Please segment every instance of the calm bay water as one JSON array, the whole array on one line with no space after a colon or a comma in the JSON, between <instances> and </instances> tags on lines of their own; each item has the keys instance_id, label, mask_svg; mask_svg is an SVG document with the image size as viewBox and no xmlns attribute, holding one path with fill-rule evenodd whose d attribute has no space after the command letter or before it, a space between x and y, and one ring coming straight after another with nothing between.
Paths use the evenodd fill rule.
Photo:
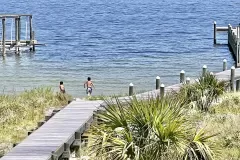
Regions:
<instances>
[{"instance_id":1,"label":"calm bay water","mask_svg":"<svg viewBox=\"0 0 240 160\"><path fill-rule=\"evenodd\" d=\"M85 91L83 88L83 83L89 75L91 76L96 86L95 95L105 94L106 95L127 93L129 83L133 82L137 91L144 91L154 89L155 85L155 77L159 75L163 83L167 85L178 83L180 70L185 70L187 76L192 77L199 75L202 66L206 64L211 71L216 72L221 71L222 67L222 59L227 58L229 68L234 62L227 45L213 46L213 20L217 21L218 26L226 26L229 24L236 26L240 21L240 1L234 0L230 0L226 1L222 0L191 0L187 1L177 0L137 0L133 1L125 0L55 0L44 0L32 1L20 0L16 1L12 0L0 0L1 7L0 13L26 13L33 14L33 23L36 34L36 39L40 42L48 45L44 47L37 48L35 53L22 53L18 56L9 53L4 59L0 56L0 79L1 81L0 92L9 93L19 92L25 89L30 89L39 86L51 86L58 91L58 84L60 80L64 81L67 92L76 97L81 97L85 96ZM218 41L227 44L227 38L226 34L218 34ZM7 33L9 38L10 32Z\"/></svg>"}]
</instances>

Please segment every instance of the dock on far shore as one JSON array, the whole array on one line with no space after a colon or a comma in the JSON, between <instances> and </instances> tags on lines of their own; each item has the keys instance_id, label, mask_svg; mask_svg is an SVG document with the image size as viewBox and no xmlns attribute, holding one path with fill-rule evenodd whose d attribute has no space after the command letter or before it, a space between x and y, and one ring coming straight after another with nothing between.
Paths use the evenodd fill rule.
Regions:
<instances>
[{"instance_id":1,"label":"dock on far shore","mask_svg":"<svg viewBox=\"0 0 240 160\"><path fill-rule=\"evenodd\" d=\"M0 14L0 18L2 22L1 25L2 34L0 36L1 37L0 44L0 54L1 52L4 57L7 51L15 51L15 53L19 53L20 50L26 49L31 51L35 51L35 46L40 45L46 45L44 44L39 44L35 38L35 32L33 29L32 15L30 14ZM9 40L6 39L7 30L11 30L10 35L11 39ZM7 21L10 20L11 24L10 29L7 29L6 21ZM22 37L22 31L23 28L25 28L25 30L23 33L25 33L25 37ZM23 25L22 21L26 21L23 27L21 25Z\"/></svg>"},{"instance_id":2,"label":"dock on far shore","mask_svg":"<svg viewBox=\"0 0 240 160\"><path fill-rule=\"evenodd\" d=\"M235 27L232 27L229 23L228 27L218 27L217 28L216 23L214 20L214 44L217 44L217 32L222 32L227 31L228 33L228 44L229 48L232 53L235 60L235 65L236 67L240 67L240 25Z\"/></svg>"}]
</instances>

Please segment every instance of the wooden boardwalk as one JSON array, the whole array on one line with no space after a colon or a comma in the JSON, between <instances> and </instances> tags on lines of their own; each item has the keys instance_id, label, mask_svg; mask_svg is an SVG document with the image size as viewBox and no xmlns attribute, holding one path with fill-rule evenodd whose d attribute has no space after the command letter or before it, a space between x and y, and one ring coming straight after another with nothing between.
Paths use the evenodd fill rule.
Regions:
<instances>
[{"instance_id":1,"label":"wooden boardwalk","mask_svg":"<svg viewBox=\"0 0 240 160\"><path fill-rule=\"evenodd\" d=\"M76 138L74 133L80 133L81 135L88 126L88 123L91 123L93 119L93 113L100 105L103 101L74 101L60 111L42 126L30 135L19 144L11 150L8 154L1 158L1 160L43 160L58 159L61 154L63 153L64 149L64 143L73 144ZM53 155L57 155L55 157L51 155L54 150Z\"/></svg>"},{"instance_id":2,"label":"wooden boardwalk","mask_svg":"<svg viewBox=\"0 0 240 160\"><path fill-rule=\"evenodd\" d=\"M101 105L104 105L103 101L86 101L78 100L72 102L67 106L56 114L42 126L30 135L3 157L2 156L1 160L52 160L63 159L63 154L65 157L69 157L69 146L79 143L81 143L81 136L83 132L87 129L89 125L93 120L94 112L98 110ZM214 74L220 80L230 81L231 77L231 70L228 70ZM153 90L145 93L137 94L137 98L143 99L153 95L159 95L161 90ZM177 92L182 84L174 84L176 85L169 86L165 88L165 93L173 90ZM240 79L240 68L235 69L235 80ZM123 97L119 99L127 99L130 97Z\"/></svg>"}]
</instances>

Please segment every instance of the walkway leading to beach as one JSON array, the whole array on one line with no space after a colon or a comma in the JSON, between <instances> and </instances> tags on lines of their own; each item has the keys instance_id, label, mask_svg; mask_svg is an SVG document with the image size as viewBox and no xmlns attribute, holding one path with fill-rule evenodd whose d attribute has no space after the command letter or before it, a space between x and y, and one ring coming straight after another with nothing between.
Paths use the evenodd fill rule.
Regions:
<instances>
[{"instance_id":1,"label":"walkway leading to beach","mask_svg":"<svg viewBox=\"0 0 240 160\"><path fill-rule=\"evenodd\" d=\"M2 158L0 160L52 160L63 159L60 157L69 157L69 146L78 146L81 142L81 135L86 131L90 124L93 120L94 112L98 110L101 105L104 105L103 101L89 101L77 100L72 102L67 106L56 114L42 126L31 134ZM228 70L214 74L220 80L231 81L231 70ZM141 99L146 98L153 95L160 95L160 89L135 95ZM165 93L172 90L177 91L182 84L174 84L176 85L169 86L165 88ZM240 68L235 69L234 81L240 82ZM130 97L123 97L119 99L127 99Z\"/></svg>"}]
</instances>

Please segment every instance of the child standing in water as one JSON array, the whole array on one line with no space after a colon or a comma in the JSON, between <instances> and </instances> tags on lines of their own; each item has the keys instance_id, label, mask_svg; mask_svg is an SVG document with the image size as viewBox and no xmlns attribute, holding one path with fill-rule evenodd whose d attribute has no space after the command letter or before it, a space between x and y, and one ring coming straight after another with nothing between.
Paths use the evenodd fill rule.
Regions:
<instances>
[{"instance_id":1,"label":"child standing in water","mask_svg":"<svg viewBox=\"0 0 240 160\"><path fill-rule=\"evenodd\" d=\"M88 77L86 82L84 84L84 88L87 87L86 93L87 91L88 96L91 96L92 92L92 88L94 87L95 89L95 87L92 82L90 77Z\"/></svg>"},{"instance_id":2,"label":"child standing in water","mask_svg":"<svg viewBox=\"0 0 240 160\"><path fill-rule=\"evenodd\" d=\"M59 88L61 93L65 93L65 88L63 84L63 81L60 81L60 83Z\"/></svg>"}]
</instances>

